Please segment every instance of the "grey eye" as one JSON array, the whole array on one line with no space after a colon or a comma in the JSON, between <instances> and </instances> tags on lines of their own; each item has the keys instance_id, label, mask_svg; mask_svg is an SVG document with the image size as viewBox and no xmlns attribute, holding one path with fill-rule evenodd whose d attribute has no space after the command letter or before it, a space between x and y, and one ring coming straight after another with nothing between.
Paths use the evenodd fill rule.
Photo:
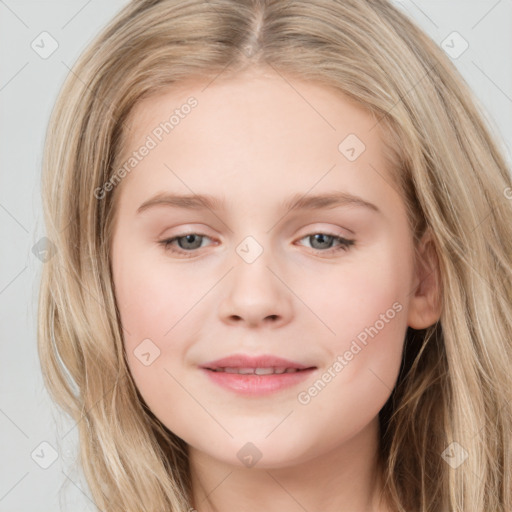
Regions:
<instances>
[{"instance_id":1,"label":"grey eye","mask_svg":"<svg viewBox=\"0 0 512 512\"><path fill-rule=\"evenodd\" d=\"M311 246L315 249L327 249L331 248L331 245L335 238L334 236L320 233L308 236L311 243Z\"/></svg>"},{"instance_id":2,"label":"grey eye","mask_svg":"<svg viewBox=\"0 0 512 512\"><path fill-rule=\"evenodd\" d=\"M193 234L188 234L183 236L174 238L178 244L181 249L196 249L201 247L202 243L203 235ZM184 243L180 242L184 239Z\"/></svg>"}]
</instances>

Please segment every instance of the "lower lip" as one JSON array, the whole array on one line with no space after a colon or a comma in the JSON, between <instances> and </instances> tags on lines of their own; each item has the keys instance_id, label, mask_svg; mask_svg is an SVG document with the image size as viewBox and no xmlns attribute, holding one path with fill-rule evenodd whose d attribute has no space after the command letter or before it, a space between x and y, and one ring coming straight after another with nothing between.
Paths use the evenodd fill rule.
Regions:
<instances>
[{"instance_id":1,"label":"lower lip","mask_svg":"<svg viewBox=\"0 0 512 512\"><path fill-rule=\"evenodd\" d=\"M219 372L206 369L202 369L213 382L226 389L245 395L264 395L294 386L311 376L315 369L313 368L296 372L290 373L264 375L246 374L242 374Z\"/></svg>"}]
</instances>

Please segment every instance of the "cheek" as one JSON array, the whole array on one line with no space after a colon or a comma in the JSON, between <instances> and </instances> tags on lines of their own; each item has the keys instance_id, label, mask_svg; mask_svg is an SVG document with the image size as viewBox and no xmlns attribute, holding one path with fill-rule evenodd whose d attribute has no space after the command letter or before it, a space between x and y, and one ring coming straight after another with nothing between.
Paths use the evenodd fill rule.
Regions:
<instances>
[{"instance_id":1,"label":"cheek","mask_svg":"<svg viewBox=\"0 0 512 512\"><path fill-rule=\"evenodd\" d=\"M367 411L369 416L377 414L386 401L396 382L402 357L403 345L407 328L407 298L410 292L410 272L413 262L407 258L407 254L393 249L396 245L390 241L383 244L364 259L354 259L353 263L334 272L331 267L328 291L317 285L311 287L310 300L318 315L333 333L322 326L324 347L330 356L322 374L302 388L299 403L304 405L316 403L312 407L331 412L334 416L340 414L340 421L347 410ZM332 408L333 402L340 406Z\"/></svg>"},{"instance_id":2,"label":"cheek","mask_svg":"<svg viewBox=\"0 0 512 512\"><path fill-rule=\"evenodd\" d=\"M378 338L381 345L385 345L397 340L399 346L402 340L400 335L405 332L407 297L410 292L410 278L411 262L402 254L398 254L391 242L383 242L379 247L363 257L356 255L345 264L325 269L323 275L316 272L312 281L308 275L304 282L304 290L307 286L308 304L325 325L322 329L326 334L322 339L329 340L329 330L331 331L332 349L333 355L349 349L351 341L357 339L363 343L370 339Z\"/></svg>"},{"instance_id":3,"label":"cheek","mask_svg":"<svg viewBox=\"0 0 512 512\"><path fill-rule=\"evenodd\" d=\"M179 408L184 399L176 400L183 392L178 383L183 381L181 372L175 370L183 367L184 344L191 337L189 325L187 333L186 314L190 308L182 298L187 296L187 290L180 290L179 283L174 282L170 286L164 276L153 266L146 266L139 261L131 267L130 273L119 272L118 277L121 284L116 296L124 329L123 338L128 367L137 388L148 407L172 430L176 427L175 418L186 417L186 410ZM128 261L124 270L129 270Z\"/></svg>"},{"instance_id":4,"label":"cheek","mask_svg":"<svg viewBox=\"0 0 512 512\"><path fill-rule=\"evenodd\" d=\"M162 340L171 337L194 304L199 302L204 292L203 287L194 283L189 279L180 278L180 269L172 268L161 261L143 254L131 254L118 260L114 269L114 277L116 288L116 298L123 326L126 344L130 345L141 341L141 337L151 337Z\"/></svg>"},{"instance_id":5,"label":"cheek","mask_svg":"<svg viewBox=\"0 0 512 512\"><path fill-rule=\"evenodd\" d=\"M163 360L168 358L179 361L180 345L168 342L181 331L182 321L190 307L189 303L195 299L195 295L190 286L169 274L164 265L158 264L146 255L120 248L114 252L113 267L116 300L123 329L123 340L129 366L133 376L142 392L163 369ZM118 254L123 256L115 258Z\"/></svg>"}]
</instances>

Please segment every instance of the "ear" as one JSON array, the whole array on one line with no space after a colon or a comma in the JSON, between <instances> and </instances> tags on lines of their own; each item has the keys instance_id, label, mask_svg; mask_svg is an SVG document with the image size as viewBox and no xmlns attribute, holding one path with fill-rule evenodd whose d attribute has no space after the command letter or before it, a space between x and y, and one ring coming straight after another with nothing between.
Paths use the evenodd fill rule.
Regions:
<instances>
[{"instance_id":1,"label":"ear","mask_svg":"<svg viewBox=\"0 0 512 512\"><path fill-rule=\"evenodd\" d=\"M408 314L408 325L415 329L424 329L434 324L439 320L441 313L441 291L440 268L431 230L427 228L419 244L415 258L415 267L413 296L410 302Z\"/></svg>"}]
</instances>

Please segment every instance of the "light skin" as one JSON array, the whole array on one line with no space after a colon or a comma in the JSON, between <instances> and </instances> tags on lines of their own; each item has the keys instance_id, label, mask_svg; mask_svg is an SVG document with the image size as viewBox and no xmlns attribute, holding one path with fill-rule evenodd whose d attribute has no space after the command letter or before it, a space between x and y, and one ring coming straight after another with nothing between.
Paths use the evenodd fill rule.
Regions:
<instances>
[{"instance_id":1,"label":"light skin","mask_svg":"<svg viewBox=\"0 0 512 512\"><path fill-rule=\"evenodd\" d=\"M192 95L199 102L120 184L111 249L115 291L124 331L124 341L129 367L140 393L157 417L189 445L193 487L193 506L199 511L307 511L384 512L390 509L377 498L382 485L376 459L379 436L378 414L396 384L407 327L425 328L439 320L439 275L426 238L416 259L405 208L383 156L383 142L373 117L335 90L288 77L288 82L271 69L259 68L224 80L220 77L211 83L193 80L138 103L127 122L132 129L124 147L127 155L141 146L152 131ZM243 396L212 383L198 365L236 353L254 355L271 354L317 368L302 384L263 396ZM207 194L226 201L223 209L186 209L159 203L137 213L138 207L158 193ZM376 206L378 210L352 203L326 208L289 210L281 205L292 196L304 197L335 192L351 193ZM332 367L338 356L350 351L352 341L372 325L378 330L346 365L306 404L298 401L298 394L308 389ZM352 162L338 146L350 134L355 134L367 148ZM133 351L147 338L161 351L150 365L142 364ZM236 250L249 235L263 252L249 264ZM250 441L263 456L249 468L236 455ZM189 234L204 235L198 239L175 239L172 244L178 255L158 242ZM338 236L355 242L344 251L336 239L314 234Z\"/></svg>"}]
</instances>

